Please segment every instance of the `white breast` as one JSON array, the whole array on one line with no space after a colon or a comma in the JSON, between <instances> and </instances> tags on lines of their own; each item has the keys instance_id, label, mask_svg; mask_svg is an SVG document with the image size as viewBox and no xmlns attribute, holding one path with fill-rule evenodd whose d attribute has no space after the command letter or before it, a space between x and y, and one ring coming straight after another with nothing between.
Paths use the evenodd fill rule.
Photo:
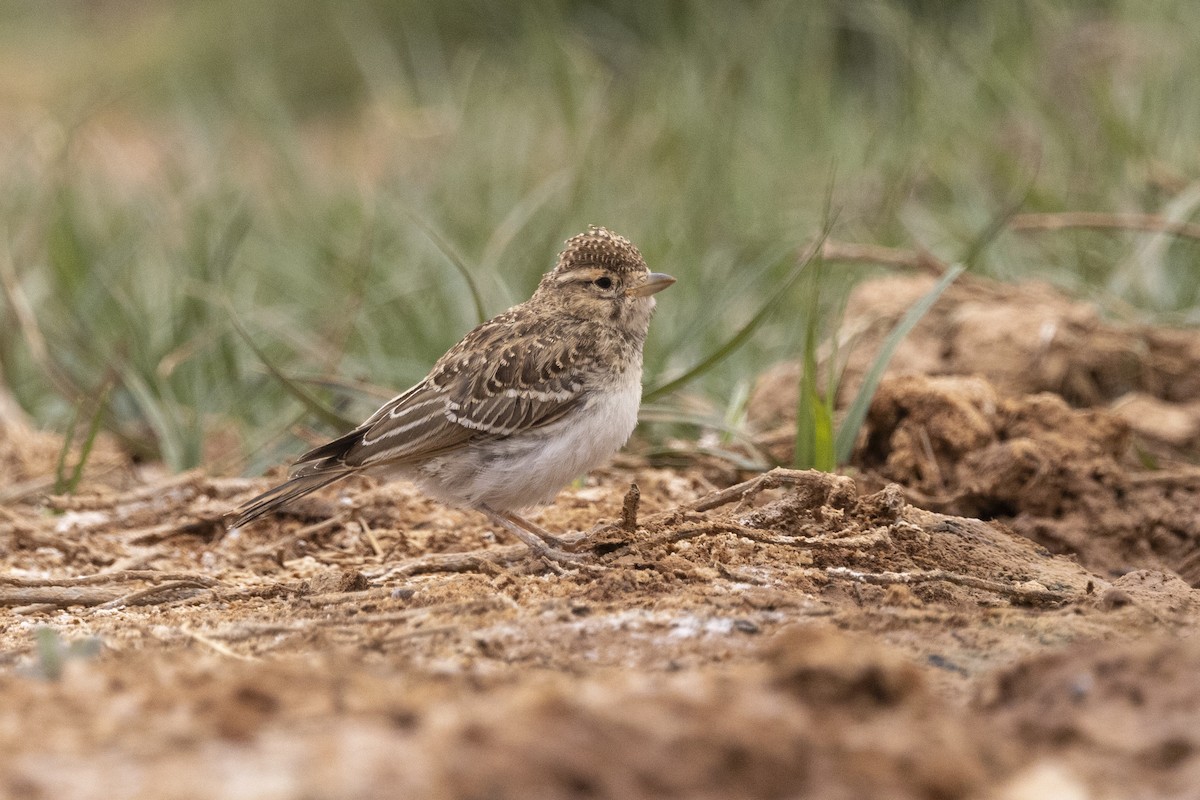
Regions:
<instances>
[{"instance_id":1,"label":"white breast","mask_svg":"<svg viewBox=\"0 0 1200 800\"><path fill-rule=\"evenodd\" d=\"M640 370L612 391L590 393L584 405L562 419L541 429L473 447L471 455L461 452L426 465L415 478L428 493L454 504L472 506L482 503L500 510L514 510L551 501L560 489L582 474L606 462L626 442L636 425L641 395Z\"/></svg>"}]
</instances>

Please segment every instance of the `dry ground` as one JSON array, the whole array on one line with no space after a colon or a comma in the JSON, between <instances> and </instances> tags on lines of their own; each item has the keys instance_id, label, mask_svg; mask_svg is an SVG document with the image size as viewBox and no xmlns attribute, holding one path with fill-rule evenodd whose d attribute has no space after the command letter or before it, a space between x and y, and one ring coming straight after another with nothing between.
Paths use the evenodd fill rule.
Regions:
<instances>
[{"instance_id":1,"label":"dry ground","mask_svg":"<svg viewBox=\"0 0 1200 800\"><path fill-rule=\"evenodd\" d=\"M1195 797L1200 781L1200 640L1195 639L1200 584L1200 470L1191 465L1200 444L1200 333L1115 324L1042 285L1010 287L970 280L955 287L906 343L874 405L851 478L785 470L754 477L703 464L687 470L658 469L628 457L567 492L536 518L552 530L589 530L577 547L590 556L578 571L553 570L492 533L479 515L443 509L406 486L353 483L307 500L286 515L230 535L218 518L266 483L198 474L164 476L102 448L80 493L49 497L44 483L59 442L9 419L0 432L0 753L0 795L22 798L727 797L1049 798ZM861 287L848 322L865 351L927 285L923 278L895 278ZM764 445L784 458L795 371L785 364L762 380L752 410Z\"/></svg>"}]
</instances>

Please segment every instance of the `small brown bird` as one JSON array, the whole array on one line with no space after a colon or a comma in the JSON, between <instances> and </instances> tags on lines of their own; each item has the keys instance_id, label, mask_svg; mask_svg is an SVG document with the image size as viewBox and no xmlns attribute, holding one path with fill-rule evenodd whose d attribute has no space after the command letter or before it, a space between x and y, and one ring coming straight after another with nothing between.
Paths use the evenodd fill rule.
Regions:
<instances>
[{"instance_id":1,"label":"small brown bird","mask_svg":"<svg viewBox=\"0 0 1200 800\"><path fill-rule=\"evenodd\" d=\"M477 509L522 540L536 555L566 562L578 558L562 550L559 539L514 511L550 501L569 481L609 459L627 440L636 424L641 395L643 348L657 293L676 282L670 275L650 272L639 250L624 237L595 226L568 240L553 270L543 276L532 298L479 325L449 350L421 382L388 402L354 430L299 457L287 481L240 507L233 527L244 525L296 498L357 472L410 479L432 496L451 505Z\"/></svg>"}]
</instances>

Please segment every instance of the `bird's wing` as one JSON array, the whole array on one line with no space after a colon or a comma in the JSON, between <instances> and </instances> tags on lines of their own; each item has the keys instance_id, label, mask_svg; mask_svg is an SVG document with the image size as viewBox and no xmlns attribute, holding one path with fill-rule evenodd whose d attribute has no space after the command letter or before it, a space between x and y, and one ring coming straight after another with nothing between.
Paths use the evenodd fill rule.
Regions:
<instances>
[{"instance_id":1,"label":"bird's wing","mask_svg":"<svg viewBox=\"0 0 1200 800\"><path fill-rule=\"evenodd\" d=\"M359 428L300 457L292 471L293 478L330 471L417 462L455 449L467 443L506 437L556 421L583 400L587 388L581 376L580 336L563 337L552 328L533 321L524 323L510 311L474 329L440 360L424 381L385 404Z\"/></svg>"}]
</instances>

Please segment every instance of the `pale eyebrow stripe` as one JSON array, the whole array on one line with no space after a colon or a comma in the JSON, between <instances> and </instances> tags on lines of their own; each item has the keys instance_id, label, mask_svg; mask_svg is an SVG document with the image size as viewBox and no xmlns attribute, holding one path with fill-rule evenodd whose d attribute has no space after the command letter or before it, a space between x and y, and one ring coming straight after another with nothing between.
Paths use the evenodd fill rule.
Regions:
<instances>
[{"instance_id":1,"label":"pale eyebrow stripe","mask_svg":"<svg viewBox=\"0 0 1200 800\"><path fill-rule=\"evenodd\" d=\"M555 277L555 282L560 283L579 280L591 280L602 275L608 274L608 271L599 267L590 267L586 268L574 269L561 273Z\"/></svg>"}]
</instances>

